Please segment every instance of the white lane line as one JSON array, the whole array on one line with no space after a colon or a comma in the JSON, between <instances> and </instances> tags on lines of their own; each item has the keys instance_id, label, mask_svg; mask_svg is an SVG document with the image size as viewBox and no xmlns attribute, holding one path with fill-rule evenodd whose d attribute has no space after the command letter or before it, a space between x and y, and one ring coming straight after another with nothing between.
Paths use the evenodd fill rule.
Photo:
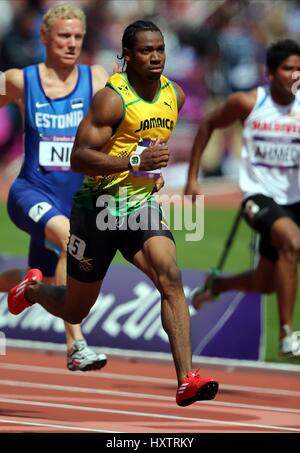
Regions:
<instances>
[{"instance_id":1,"label":"white lane line","mask_svg":"<svg viewBox=\"0 0 300 453\"><path fill-rule=\"evenodd\" d=\"M250 369L266 371L272 371L281 373L286 372L292 373L293 372L300 373L299 365L295 364L292 364L293 360L292 357L290 363L263 362L263 361L233 359L193 355L193 362L197 363L200 367L203 365L207 366L233 368L240 370ZM104 347L105 349L93 345L95 352L104 353L111 357L120 358L147 360L158 360L170 364L173 362L171 353L161 352L139 351L135 350ZM6 346L22 350L26 349L28 354L28 349L38 351L44 353L48 351L55 354L59 352L65 353L65 343L56 343L32 340L22 340L6 338Z\"/></svg>"},{"instance_id":2,"label":"white lane line","mask_svg":"<svg viewBox=\"0 0 300 453\"><path fill-rule=\"evenodd\" d=\"M114 379L118 381L123 380L128 380L132 381L163 384L176 386L176 381L172 379L143 376L118 373L108 373L100 371L102 372L88 372L88 374L83 373L79 374L81 378L88 377L94 377L102 379ZM229 390L233 392L249 392L285 396L296 398L300 397L300 391L260 387L236 385L224 384L220 383L220 390ZM65 375L71 376L70 371L58 368L50 367L34 366L10 364L0 364L0 369L8 369L18 371L32 372L45 373L49 374L49 373Z\"/></svg>"},{"instance_id":3,"label":"white lane line","mask_svg":"<svg viewBox=\"0 0 300 453\"><path fill-rule=\"evenodd\" d=\"M171 384L176 385L176 378L172 379L162 378L143 376L139 376L121 373L107 373L102 371L90 371L83 373L84 372L79 373L81 378L90 378L88 377L98 378L103 379L101 378L109 379L114 378L120 380L133 380L141 382L147 382L162 384ZM51 367L28 365L8 363L0 364L0 368L18 371L45 373L49 374L49 373L65 375L69 377L78 377L78 374L71 372L66 369Z\"/></svg>"},{"instance_id":4,"label":"white lane line","mask_svg":"<svg viewBox=\"0 0 300 453\"><path fill-rule=\"evenodd\" d=\"M49 403L37 401L33 401L5 398L0 397L0 402L19 405L37 406L51 408L56 408L68 410L85 411L90 412L118 414L120 415L150 418L185 421L199 423L207 423L215 425L222 425L238 427L247 427L259 429L267 429L277 431L296 432L300 432L300 428L293 428L271 425L246 423L240 422L234 422L215 419L184 417L177 416L169 414L150 413L134 411L129 411L113 409L107 409L85 406L80 406L65 404Z\"/></svg>"},{"instance_id":5,"label":"white lane line","mask_svg":"<svg viewBox=\"0 0 300 453\"><path fill-rule=\"evenodd\" d=\"M120 433L119 431L99 430L100 429L88 428L84 428L66 425L54 424L43 423L33 422L28 422L17 420L12 420L0 419L0 423L5 423L19 425L25 425L39 427L57 428L62 429L66 429L78 431L90 432L109 433Z\"/></svg>"},{"instance_id":6,"label":"white lane line","mask_svg":"<svg viewBox=\"0 0 300 453\"><path fill-rule=\"evenodd\" d=\"M229 390L236 393L239 392L248 392L264 394L273 395L285 396L294 398L296 397L300 397L300 391L289 390L281 389L270 388L246 386L236 385L224 384L220 384L220 388L225 390Z\"/></svg>"},{"instance_id":7,"label":"white lane line","mask_svg":"<svg viewBox=\"0 0 300 453\"><path fill-rule=\"evenodd\" d=\"M0 380L0 385L6 386L27 388L34 389L53 390L67 392L75 392L89 394L93 394L139 399L147 399L161 401L165 401L174 403L174 397L171 397L160 395L128 392L89 388L74 386L68 386L30 382L7 380ZM282 412L300 414L300 409L277 407L256 405L239 403L233 403L218 401L202 401L200 405L217 406L230 407L275 412ZM199 409L199 406L192 406L191 409Z\"/></svg>"}]
</instances>

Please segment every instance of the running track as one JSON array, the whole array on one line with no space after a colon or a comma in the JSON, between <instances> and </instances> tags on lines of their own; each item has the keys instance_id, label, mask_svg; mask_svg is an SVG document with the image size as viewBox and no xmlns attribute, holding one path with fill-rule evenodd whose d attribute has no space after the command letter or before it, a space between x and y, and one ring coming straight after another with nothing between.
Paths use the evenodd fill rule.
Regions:
<instances>
[{"instance_id":1,"label":"running track","mask_svg":"<svg viewBox=\"0 0 300 453\"><path fill-rule=\"evenodd\" d=\"M210 366L204 365L201 369L204 376L213 375L220 383L220 390L215 400L207 402L199 402L186 408L176 407L175 400L176 382L172 363L146 360L134 360L111 358L105 368L99 371L86 373L70 372L65 368L65 356L59 353L46 353L8 348L6 356L0 356L0 433L185 433L300 433L300 385L299 372L290 372L279 370Z\"/></svg>"}]
</instances>

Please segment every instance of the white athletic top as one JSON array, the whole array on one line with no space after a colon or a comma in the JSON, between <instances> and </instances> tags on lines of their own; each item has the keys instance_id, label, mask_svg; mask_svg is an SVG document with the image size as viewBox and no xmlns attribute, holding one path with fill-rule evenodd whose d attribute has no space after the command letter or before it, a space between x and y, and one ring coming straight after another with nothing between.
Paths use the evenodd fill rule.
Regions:
<instances>
[{"instance_id":1,"label":"white athletic top","mask_svg":"<svg viewBox=\"0 0 300 453\"><path fill-rule=\"evenodd\" d=\"M256 194L263 194L272 198L279 204L290 204L300 201L300 180L299 173L300 151L300 95L298 91L294 101L287 106L278 105L272 100L268 87L257 87L257 99L254 107L244 123L239 181L241 190L244 198Z\"/></svg>"}]
</instances>

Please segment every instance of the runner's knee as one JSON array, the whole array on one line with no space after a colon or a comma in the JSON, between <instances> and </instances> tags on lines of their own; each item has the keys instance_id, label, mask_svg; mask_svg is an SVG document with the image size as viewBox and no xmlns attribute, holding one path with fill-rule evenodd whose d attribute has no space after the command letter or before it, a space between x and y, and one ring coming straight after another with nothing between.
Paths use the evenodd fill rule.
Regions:
<instances>
[{"instance_id":1,"label":"runner's knee","mask_svg":"<svg viewBox=\"0 0 300 453\"><path fill-rule=\"evenodd\" d=\"M299 261L300 259L300 235L296 235L298 236L294 236L283 244L283 245L279 250L279 255L288 259L291 260Z\"/></svg>"},{"instance_id":2,"label":"runner's knee","mask_svg":"<svg viewBox=\"0 0 300 453\"><path fill-rule=\"evenodd\" d=\"M60 249L59 255L58 255L60 259L62 259L66 260L67 258L67 250L66 248L64 249Z\"/></svg>"},{"instance_id":3,"label":"runner's knee","mask_svg":"<svg viewBox=\"0 0 300 453\"><path fill-rule=\"evenodd\" d=\"M71 324L80 324L85 317L87 316L88 312L79 312L67 311L64 315L64 320Z\"/></svg>"},{"instance_id":4,"label":"runner's knee","mask_svg":"<svg viewBox=\"0 0 300 453\"><path fill-rule=\"evenodd\" d=\"M51 241L46 239L45 242L45 247L50 250L54 252L57 256L62 257L66 257L67 253L67 249L68 239L64 238L60 238L53 242Z\"/></svg>"},{"instance_id":5,"label":"runner's knee","mask_svg":"<svg viewBox=\"0 0 300 453\"><path fill-rule=\"evenodd\" d=\"M256 287L256 291L263 294L270 294L274 293L275 290L273 280L267 280L263 282L261 281L259 281Z\"/></svg>"},{"instance_id":6,"label":"runner's knee","mask_svg":"<svg viewBox=\"0 0 300 453\"><path fill-rule=\"evenodd\" d=\"M176 264L173 264L159 271L158 280L158 288L161 293L162 294L167 295L182 287L181 274L180 270L179 269Z\"/></svg>"},{"instance_id":7,"label":"runner's knee","mask_svg":"<svg viewBox=\"0 0 300 453\"><path fill-rule=\"evenodd\" d=\"M68 238L66 237L62 238L60 238L60 244L59 244L61 255L62 253L65 257L67 253L67 250Z\"/></svg>"},{"instance_id":8,"label":"runner's knee","mask_svg":"<svg viewBox=\"0 0 300 453\"><path fill-rule=\"evenodd\" d=\"M78 298L75 297L68 300L70 301L66 303L64 307L64 312L63 316L64 320L70 323L71 324L80 324L82 321L88 314L90 310L91 306L87 306L79 301Z\"/></svg>"},{"instance_id":9,"label":"runner's knee","mask_svg":"<svg viewBox=\"0 0 300 453\"><path fill-rule=\"evenodd\" d=\"M299 261L300 259L300 235L297 236L297 237L293 239L292 243L293 253L295 253L297 261Z\"/></svg>"}]
</instances>

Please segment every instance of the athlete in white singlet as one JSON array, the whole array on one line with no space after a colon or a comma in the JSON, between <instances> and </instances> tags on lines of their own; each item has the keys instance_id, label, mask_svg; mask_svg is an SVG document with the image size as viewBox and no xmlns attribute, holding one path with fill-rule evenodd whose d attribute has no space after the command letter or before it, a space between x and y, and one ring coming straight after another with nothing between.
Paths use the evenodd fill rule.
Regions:
<instances>
[{"instance_id":1,"label":"athlete in white singlet","mask_svg":"<svg viewBox=\"0 0 300 453\"><path fill-rule=\"evenodd\" d=\"M193 145L185 193L194 197L201 192L197 179L201 156L214 130L226 127L239 120L243 125L243 144L241 158L239 183L243 196L241 209L246 220L253 229L259 233L260 239L259 249L260 258L256 269L230 276L209 275L203 287L195 289L192 302L197 310L206 302L215 298L222 292L234 289L247 292L276 293L278 304L280 327L280 352L287 356L300 356L300 342L298 334L293 331L293 316L298 284L297 269L300 256L300 186L299 173L300 151L300 105L297 90L299 83L298 75L300 70L300 46L294 41L286 39L273 44L268 48L266 61L269 83L268 87L260 87L248 92L239 92L229 96L225 103L204 118L199 128Z\"/></svg>"}]
</instances>

